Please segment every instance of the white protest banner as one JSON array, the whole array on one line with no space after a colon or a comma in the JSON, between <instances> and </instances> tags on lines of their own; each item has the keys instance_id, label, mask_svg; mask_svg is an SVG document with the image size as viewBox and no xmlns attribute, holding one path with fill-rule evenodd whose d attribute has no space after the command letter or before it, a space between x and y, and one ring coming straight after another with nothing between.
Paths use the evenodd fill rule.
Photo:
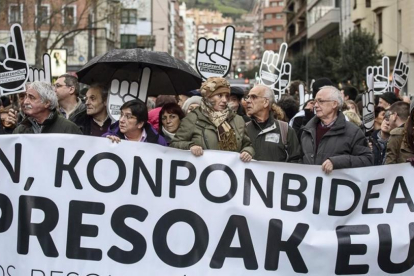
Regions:
<instances>
[{"instance_id":1,"label":"white protest banner","mask_svg":"<svg viewBox=\"0 0 414 276\"><path fill-rule=\"evenodd\" d=\"M141 72L140 80L131 82L124 80L122 82L117 79L112 80L110 88L109 95L107 101L107 110L108 114L112 120L117 121L120 119L121 110L120 109L123 104L129 101L138 99L144 102L146 102L148 90L149 85L151 76L151 69L148 67L144 67Z\"/></svg>"},{"instance_id":2,"label":"white protest banner","mask_svg":"<svg viewBox=\"0 0 414 276\"><path fill-rule=\"evenodd\" d=\"M267 86L275 91L276 101L283 94L284 94L287 87L289 86L291 73L291 64L285 61L288 46L287 43L282 43L278 53L273 52L268 50L264 52L259 71L260 83Z\"/></svg>"},{"instance_id":3,"label":"white protest banner","mask_svg":"<svg viewBox=\"0 0 414 276\"><path fill-rule=\"evenodd\" d=\"M0 135L0 271L9 271L11 275L39 276L52 275L97 275L101 276L138 275L204 276L261 275L384 275L389 274L414 275L414 239L413 168L408 164L382 166L333 171L329 176L322 173L321 167L269 162L241 162L237 153L213 151L205 151L203 157L195 157L189 152L151 144L123 141L117 144L103 138L72 135L47 134L43 135Z\"/></svg>"},{"instance_id":4,"label":"white protest banner","mask_svg":"<svg viewBox=\"0 0 414 276\"><path fill-rule=\"evenodd\" d=\"M196 64L196 68L201 77L205 80L210 77L225 77L230 72L234 42L235 34L235 28L232 26L227 26L225 30L224 40L216 40L212 39L200 38L197 45Z\"/></svg>"},{"instance_id":5,"label":"white protest banner","mask_svg":"<svg viewBox=\"0 0 414 276\"><path fill-rule=\"evenodd\" d=\"M397 96L399 95L399 93L406 84L408 79L409 69L409 65L403 62L402 61L402 51L399 51L396 62L394 66L393 77L392 85Z\"/></svg>"},{"instance_id":6,"label":"white protest banner","mask_svg":"<svg viewBox=\"0 0 414 276\"><path fill-rule=\"evenodd\" d=\"M1 55L0 62L0 95L7 95L19 93L25 91L25 84L28 78L29 72L28 64L26 60L25 46L22 28L19 24L13 24L10 29L11 37L11 41L7 44L4 45L0 44L0 51Z\"/></svg>"}]
</instances>

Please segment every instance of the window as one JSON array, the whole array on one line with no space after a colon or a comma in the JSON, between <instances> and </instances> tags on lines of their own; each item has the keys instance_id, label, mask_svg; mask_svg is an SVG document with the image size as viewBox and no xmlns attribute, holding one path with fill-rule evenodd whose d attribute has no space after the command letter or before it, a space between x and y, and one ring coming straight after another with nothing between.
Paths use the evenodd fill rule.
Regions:
<instances>
[{"instance_id":1,"label":"window","mask_svg":"<svg viewBox=\"0 0 414 276\"><path fill-rule=\"evenodd\" d=\"M282 19L283 18L283 14L279 13L276 14L276 19Z\"/></svg>"},{"instance_id":2,"label":"window","mask_svg":"<svg viewBox=\"0 0 414 276\"><path fill-rule=\"evenodd\" d=\"M273 39L266 39L265 42L265 44L273 44Z\"/></svg>"},{"instance_id":3,"label":"window","mask_svg":"<svg viewBox=\"0 0 414 276\"><path fill-rule=\"evenodd\" d=\"M272 19L273 18L273 14L266 14L265 17L265 19Z\"/></svg>"},{"instance_id":4,"label":"window","mask_svg":"<svg viewBox=\"0 0 414 276\"><path fill-rule=\"evenodd\" d=\"M67 49L67 55L70 56L74 56L75 54L75 45L74 38L72 37L70 38L65 38L64 41L62 48Z\"/></svg>"},{"instance_id":5,"label":"window","mask_svg":"<svg viewBox=\"0 0 414 276\"><path fill-rule=\"evenodd\" d=\"M124 24L136 24L137 22L137 10L135 9L122 9L121 14L121 23Z\"/></svg>"},{"instance_id":6,"label":"window","mask_svg":"<svg viewBox=\"0 0 414 276\"><path fill-rule=\"evenodd\" d=\"M49 24L49 5L41 5L40 7L37 5L35 5L36 19L37 20L40 22L40 25L45 24Z\"/></svg>"},{"instance_id":7,"label":"window","mask_svg":"<svg viewBox=\"0 0 414 276\"><path fill-rule=\"evenodd\" d=\"M371 0L367 0L365 1L366 5L366 8L370 8L371 6Z\"/></svg>"},{"instance_id":8,"label":"window","mask_svg":"<svg viewBox=\"0 0 414 276\"><path fill-rule=\"evenodd\" d=\"M377 23L378 39L378 43L381 44L383 40L382 31L382 13L380 12L381 13L377 13L376 17L377 19Z\"/></svg>"},{"instance_id":9,"label":"window","mask_svg":"<svg viewBox=\"0 0 414 276\"><path fill-rule=\"evenodd\" d=\"M272 7L276 7L278 4L278 2L271 2L270 5Z\"/></svg>"},{"instance_id":10,"label":"window","mask_svg":"<svg viewBox=\"0 0 414 276\"><path fill-rule=\"evenodd\" d=\"M359 0L353 0L354 2L353 9L357 9L357 1Z\"/></svg>"},{"instance_id":11,"label":"window","mask_svg":"<svg viewBox=\"0 0 414 276\"><path fill-rule=\"evenodd\" d=\"M283 38L276 38L276 43L280 44L284 42Z\"/></svg>"},{"instance_id":12,"label":"window","mask_svg":"<svg viewBox=\"0 0 414 276\"><path fill-rule=\"evenodd\" d=\"M272 32L273 30L273 28L271 27L265 27L265 32Z\"/></svg>"},{"instance_id":13,"label":"window","mask_svg":"<svg viewBox=\"0 0 414 276\"><path fill-rule=\"evenodd\" d=\"M276 25L276 31L283 31L283 26L278 25L277 27Z\"/></svg>"},{"instance_id":14,"label":"window","mask_svg":"<svg viewBox=\"0 0 414 276\"><path fill-rule=\"evenodd\" d=\"M20 6L16 4L13 4L9 5L9 24L17 23L21 23L23 22L22 11L22 5Z\"/></svg>"},{"instance_id":15,"label":"window","mask_svg":"<svg viewBox=\"0 0 414 276\"><path fill-rule=\"evenodd\" d=\"M284 6L284 2L283 1L279 1L281 2L278 2L279 7L280 6Z\"/></svg>"},{"instance_id":16,"label":"window","mask_svg":"<svg viewBox=\"0 0 414 276\"><path fill-rule=\"evenodd\" d=\"M121 35L121 48L124 49L136 48L137 46L137 36L135 35Z\"/></svg>"},{"instance_id":17,"label":"window","mask_svg":"<svg viewBox=\"0 0 414 276\"><path fill-rule=\"evenodd\" d=\"M76 22L76 14L75 7L73 6L65 6L63 10L63 23L68 26L73 26Z\"/></svg>"}]
</instances>

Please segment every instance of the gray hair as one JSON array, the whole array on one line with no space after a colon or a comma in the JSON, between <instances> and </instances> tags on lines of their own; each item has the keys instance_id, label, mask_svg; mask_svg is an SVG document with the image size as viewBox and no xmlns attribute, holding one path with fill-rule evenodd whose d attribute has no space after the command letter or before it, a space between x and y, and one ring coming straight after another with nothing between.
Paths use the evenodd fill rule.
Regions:
<instances>
[{"instance_id":1,"label":"gray hair","mask_svg":"<svg viewBox=\"0 0 414 276\"><path fill-rule=\"evenodd\" d=\"M28 89L32 89L38 92L42 102L45 103L49 102L50 103L49 108L49 110L53 110L57 108L58 106L58 102L56 94L54 90L54 89L50 83L41 81L33 81L35 82L30 83L28 87Z\"/></svg>"},{"instance_id":2,"label":"gray hair","mask_svg":"<svg viewBox=\"0 0 414 276\"><path fill-rule=\"evenodd\" d=\"M322 86L319 91L323 90L321 89L325 89L329 90L330 94L330 99L336 101L338 104L338 110L341 110L344 102L342 96L340 92L336 87L332 86Z\"/></svg>"},{"instance_id":3,"label":"gray hair","mask_svg":"<svg viewBox=\"0 0 414 276\"><path fill-rule=\"evenodd\" d=\"M259 87L257 88L261 88L264 93L263 97L267 98L269 101L269 106L271 107L275 101L275 96L273 91L268 86L261 84L257 85L255 85L254 88Z\"/></svg>"}]
</instances>

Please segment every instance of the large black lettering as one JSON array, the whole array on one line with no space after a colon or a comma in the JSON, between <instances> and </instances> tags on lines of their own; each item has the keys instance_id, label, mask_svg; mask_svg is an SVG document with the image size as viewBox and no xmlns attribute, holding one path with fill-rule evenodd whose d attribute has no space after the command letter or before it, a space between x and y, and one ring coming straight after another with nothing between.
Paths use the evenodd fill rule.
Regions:
<instances>
[{"instance_id":1,"label":"large black lettering","mask_svg":"<svg viewBox=\"0 0 414 276\"><path fill-rule=\"evenodd\" d=\"M6 232L10 227L12 223L13 219L13 209L12 204L9 198L3 194L0 194L0 208L1 212L0 223L0 233Z\"/></svg>"},{"instance_id":2,"label":"large black lettering","mask_svg":"<svg viewBox=\"0 0 414 276\"><path fill-rule=\"evenodd\" d=\"M245 268L249 270L258 270L258 265L249 229L246 218L242 216L233 215L229 219L221 238L211 260L210 265L211 268L222 268L224 262L226 258L243 258ZM240 247L231 247L232 242L237 231L238 232Z\"/></svg>"},{"instance_id":3,"label":"large black lettering","mask_svg":"<svg viewBox=\"0 0 414 276\"><path fill-rule=\"evenodd\" d=\"M95 155L89 162L87 168L87 176L90 183L92 187L93 187L98 191L106 193L114 192L121 187L125 180L126 174L126 168L124 163L122 159L118 156L112 153L106 152L100 153ZM103 160L106 159L113 161L117 165L118 169L118 177L112 185L103 186L97 182L94 175L94 169L96 165L99 161Z\"/></svg>"},{"instance_id":4,"label":"large black lettering","mask_svg":"<svg viewBox=\"0 0 414 276\"><path fill-rule=\"evenodd\" d=\"M147 245L144 237L139 233L128 227L125 223L125 219L129 218L133 218L139 221L143 222L148 215L148 211L141 207L133 205L125 205L116 209L113 214L111 220L111 226L113 230L117 235L131 243L133 248L129 251L125 251L116 246L112 246L108 252L108 256L113 260L120 263L127 264L132 264L140 261L144 256L146 251Z\"/></svg>"},{"instance_id":5,"label":"large black lettering","mask_svg":"<svg viewBox=\"0 0 414 276\"><path fill-rule=\"evenodd\" d=\"M414 263L414 223L409 223L409 239L410 243L408 252L406 260L400 263L394 263L391 261L392 243L392 238L389 224L382 224L378 225L379 243L379 247L378 262L379 266L384 272L392 274L403 273L407 271L413 267Z\"/></svg>"},{"instance_id":6,"label":"large black lettering","mask_svg":"<svg viewBox=\"0 0 414 276\"><path fill-rule=\"evenodd\" d=\"M95 225L90 225L82 224L82 218L83 214L89 214L100 215L104 214L105 206L103 203L79 201L71 201L69 205L68 228L66 250L66 254L67 258L71 259L86 260L92 260L97 261L101 260L102 256L102 252L100 249L90 248L84 248L80 246L82 237L98 237L99 228Z\"/></svg>"},{"instance_id":7,"label":"large black lettering","mask_svg":"<svg viewBox=\"0 0 414 276\"><path fill-rule=\"evenodd\" d=\"M411 212L414 212L414 206L413 201L408 190L403 177L402 176L398 176L395 181L390 197L386 211L386 213L392 213L395 204L407 204L408 207ZM403 194L403 198L397 198L398 188L401 187L401 190Z\"/></svg>"},{"instance_id":8,"label":"large black lettering","mask_svg":"<svg viewBox=\"0 0 414 276\"><path fill-rule=\"evenodd\" d=\"M315 187L314 198L313 211L312 209L313 214L319 214L320 210L321 200L322 189L323 179L322 177L317 177L316 180Z\"/></svg>"},{"instance_id":9,"label":"large black lettering","mask_svg":"<svg viewBox=\"0 0 414 276\"><path fill-rule=\"evenodd\" d=\"M351 225L347 226L338 226L336 229L336 233L338 241L338 253L337 255L335 273L338 275L346 275L363 274L367 274L370 266L366 264L352 265L349 264L351 255L362 255L366 254L367 250L367 246L364 244L352 244L350 236L353 235L365 235L370 233L369 225Z\"/></svg>"},{"instance_id":10,"label":"large black lettering","mask_svg":"<svg viewBox=\"0 0 414 276\"><path fill-rule=\"evenodd\" d=\"M345 216L350 214L354 211L358 204L361 197L361 193L358 186L353 182L348 180L340 179L334 179L336 178L332 179L330 195L329 200L329 204L328 215L333 216ZM341 186L345 186L350 188L353 192L354 196L354 200L352 204L348 209L344 210L336 210L336 205L338 193L338 187Z\"/></svg>"},{"instance_id":11,"label":"large black lettering","mask_svg":"<svg viewBox=\"0 0 414 276\"><path fill-rule=\"evenodd\" d=\"M195 166L191 163L186 161L173 160L171 161L170 180L170 185L169 194L170 198L175 198L176 194L176 187L179 186L187 186L193 183L196 177L196 170ZM177 175L178 167L180 167L187 168L189 172L189 175L187 179L177 179Z\"/></svg>"},{"instance_id":12,"label":"large black lettering","mask_svg":"<svg viewBox=\"0 0 414 276\"><path fill-rule=\"evenodd\" d=\"M155 226L153 234L153 243L155 251L159 258L165 263L171 266L180 268L192 266L202 258L206 251L209 239L209 235L207 226L200 216L193 212L181 209L177 209L169 212L162 216ZM183 222L188 224L193 230L195 235L195 239L193 247L187 254L181 255L176 254L169 249L167 242L167 235L170 227L178 222Z\"/></svg>"},{"instance_id":13,"label":"large black lettering","mask_svg":"<svg viewBox=\"0 0 414 276\"><path fill-rule=\"evenodd\" d=\"M162 171L163 159L156 159L156 160L155 183L148 170L146 167L141 158L136 156L134 159L134 165L132 181L131 194L135 195L138 194L139 185L140 181L140 173L141 171L153 193L157 197L161 197L162 191Z\"/></svg>"},{"instance_id":14,"label":"large black lettering","mask_svg":"<svg viewBox=\"0 0 414 276\"><path fill-rule=\"evenodd\" d=\"M307 198L303 193L307 187L307 183L306 178L300 175L284 173L282 182L281 203L281 209L286 211L297 212L302 211L306 206L307 202ZM288 204L288 195L294 195L298 197L300 201L298 205L294 206ZM289 184L291 180L298 181L300 185L298 189L290 189Z\"/></svg>"},{"instance_id":15,"label":"large black lettering","mask_svg":"<svg viewBox=\"0 0 414 276\"><path fill-rule=\"evenodd\" d=\"M200 190L204 197L208 200L215 203L223 203L228 201L232 199L236 193L237 189L237 179L234 173L231 168L225 165L221 164L214 164L205 168L205 170L201 173L200 178ZM207 178L212 172L217 170L225 172L228 176L230 180L230 188L228 193L220 197L217 197L211 194L207 188Z\"/></svg>"},{"instance_id":16,"label":"large black lettering","mask_svg":"<svg viewBox=\"0 0 414 276\"><path fill-rule=\"evenodd\" d=\"M69 164L64 164L64 160L65 150L64 148L59 148L58 150L56 166L55 177L55 187L61 187L62 183L63 171L67 171L69 174L76 189L81 189L83 188L80 181L78 176L75 170L75 167L85 152L86 151L80 150L79 149Z\"/></svg>"},{"instance_id":17,"label":"large black lettering","mask_svg":"<svg viewBox=\"0 0 414 276\"><path fill-rule=\"evenodd\" d=\"M301 223L297 224L292 234L287 241L282 241L283 221L276 219L272 219L269 223L269 227L266 250L265 265L265 270L276 271L278 268L280 252L283 251L286 253L294 271L298 273L307 273L308 271L307 267L302 257L298 248L300 244L303 240L306 234L309 229L309 225Z\"/></svg>"},{"instance_id":18,"label":"large black lettering","mask_svg":"<svg viewBox=\"0 0 414 276\"><path fill-rule=\"evenodd\" d=\"M48 198L31 196L20 196L19 201L18 233L17 252L24 255L28 254L30 236L36 236L45 256L50 257L58 257L59 255L50 233L57 225L59 218L59 213L56 204ZM44 212L44 220L40 223L31 223L33 209L38 209Z\"/></svg>"},{"instance_id":19,"label":"large black lettering","mask_svg":"<svg viewBox=\"0 0 414 276\"><path fill-rule=\"evenodd\" d=\"M251 205L250 204L251 192L251 185L252 183L264 203L266 207L271 208L273 207L273 198L274 176L274 172L268 172L266 190L266 194L265 194L253 172L251 169L246 169L245 172L244 191L244 195L243 204L247 206Z\"/></svg>"},{"instance_id":20,"label":"large black lettering","mask_svg":"<svg viewBox=\"0 0 414 276\"><path fill-rule=\"evenodd\" d=\"M376 180L372 180L368 182L368 185L366 195L363 203L362 210L362 214L379 214L383 213L383 208L370 208L368 207L369 203L369 199L375 198L379 198L381 194L377 193L371 193L372 191L373 186L376 185L384 183L384 180L386 179L378 179Z\"/></svg>"},{"instance_id":21,"label":"large black lettering","mask_svg":"<svg viewBox=\"0 0 414 276\"><path fill-rule=\"evenodd\" d=\"M22 145L19 143L15 143L15 147L14 170L10 162L0 147L0 160L8 172L11 178L14 183L19 183L20 179L21 156L22 150Z\"/></svg>"}]
</instances>

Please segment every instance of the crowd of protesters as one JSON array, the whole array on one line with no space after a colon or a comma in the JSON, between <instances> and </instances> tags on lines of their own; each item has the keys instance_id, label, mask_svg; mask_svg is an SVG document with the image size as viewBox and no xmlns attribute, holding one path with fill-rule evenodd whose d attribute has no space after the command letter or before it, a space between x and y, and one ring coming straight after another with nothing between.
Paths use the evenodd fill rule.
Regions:
<instances>
[{"instance_id":1,"label":"crowd of protesters","mask_svg":"<svg viewBox=\"0 0 414 276\"><path fill-rule=\"evenodd\" d=\"M339 89L327 78L318 79L305 91L311 95L300 110L299 86L304 84L300 81L293 81L285 94L276 102L273 91L264 85L258 85L246 90L240 87L231 87L227 79L216 77L210 78L201 85L200 89L175 96L162 95L157 97L149 97L146 104L139 99L126 102L120 107L120 119L114 123L107 114L108 88L99 84L94 84L89 87L84 98L80 97L78 80L74 75L64 74L55 81L54 86L45 82L36 81L27 85L26 92L10 96L3 96L0 101L0 113L1 117L0 134L49 133L59 133L80 134L106 138L118 143L124 140L152 143L190 151L196 156L202 156L205 150L220 150L238 152L242 161L247 162L252 160L287 162L320 165L325 174L337 169L409 162L414 166L414 100L410 103L406 96L403 100L391 91L375 96L375 108L374 131L365 132L362 116L362 96L355 87L347 86Z\"/></svg>"}]
</instances>

